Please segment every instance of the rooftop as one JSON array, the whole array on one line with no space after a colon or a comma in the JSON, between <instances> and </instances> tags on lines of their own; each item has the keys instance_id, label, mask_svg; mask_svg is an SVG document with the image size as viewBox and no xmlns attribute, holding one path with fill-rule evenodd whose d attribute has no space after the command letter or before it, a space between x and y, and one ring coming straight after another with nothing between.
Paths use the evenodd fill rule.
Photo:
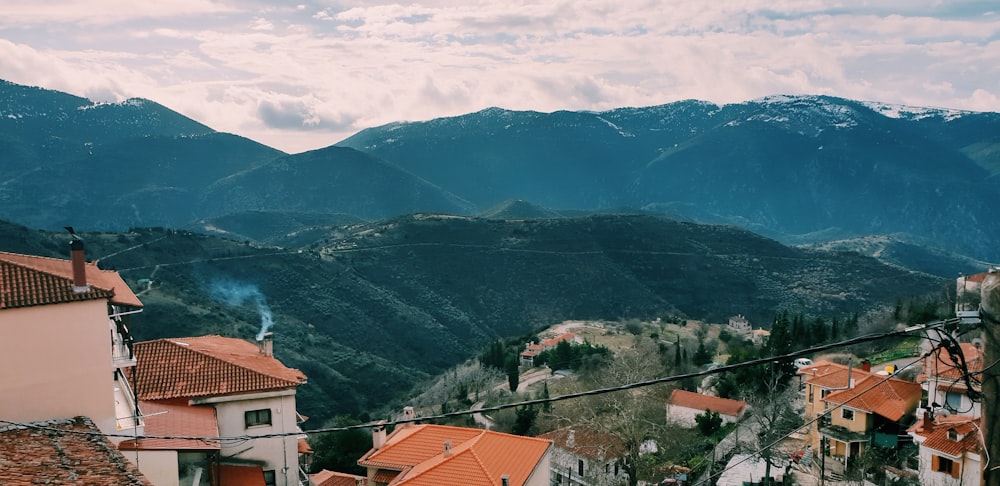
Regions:
<instances>
[{"instance_id":1,"label":"rooftop","mask_svg":"<svg viewBox=\"0 0 1000 486\"><path fill-rule=\"evenodd\" d=\"M978 453L981 447L979 439L979 418L955 415L946 417L940 417L932 421L928 419L917 421L908 431L926 438L921 445L952 457L959 457L968 452ZM948 431L954 431L951 435Z\"/></svg>"},{"instance_id":2,"label":"rooftop","mask_svg":"<svg viewBox=\"0 0 1000 486\"><path fill-rule=\"evenodd\" d=\"M139 406L143 412L145 424L144 435L153 436L218 437L219 433L214 406L188 406L188 399L181 398L155 401L140 401ZM125 440L118 445L120 450L220 450L220 444L216 441L207 441L188 439L143 438L138 440Z\"/></svg>"},{"instance_id":3,"label":"rooftop","mask_svg":"<svg viewBox=\"0 0 1000 486\"><path fill-rule=\"evenodd\" d=\"M564 427L538 436L539 438L551 440L556 447L570 452L578 456L599 460L609 460L623 456L624 447L619 438L584 427Z\"/></svg>"},{"instance_id":4,"label":"rooftop","mask_svg":"<svg viewBox=\"0 0 1000 486\"><path fill-rule=\"evenodd\" d=\"M733 416L738 416L747 406L747 402L700 394L679 389L675 389L671 394L668 403L672 405L705 411L710 410L718 413L722 415Z\"/></svg>"},{"instance_id":5,"label":"rooftop","mask_svg":"<svg viewBox=\"0 0 1000 486\"><path fill-rule=\"evenodd\" d=\"M256 344L240 339L212 335L199 337L164 339L135 343L136 362L135 392L141 400L158 400L174 398L189 398L235 394L291 388L306 382L306 377L300 370L286 367L272 356L262 354Z\"/></svg>"},{"instance_id":6,"label":"rooftop","mask_svg":"<svg viewBox=\"0 0 1000 486\"><path fill-rule=\"evenodd\" d=\"M350 474L332 471L325 469L317 473L309 475L311 481L317 486L356 486L359 484L367 484L367 478Z\"/></svg>"},{"instance_id":7,"label":"rooftop","mask_svg":"<svg viewBox=\"0 0 1000 486\"><path fill-rule=\"evenodd\" d=\"M0 286L3 290L0 294L0 309L14 308L100 299L107 299L116 304L132 307L143 307L141 302L115 271L102 270L94 263L85 263L87 282L91 288L84 292L74 292L73 287L73 276L72 261L60 259L4 252L0 252Z\"/></svg>"},{"instance_id":8,"label":"rooftop","mask_svg":"<svg viewBox=\"0 0 1000 486\"><path fill-rule=\"evenodd\" d=\"M398 428L386 439L386 443L379 449L373 449L357 462L362 466L399 471L390 485L424 486L435 486L445 484L477 484L500 485L502 475L508 475L511 486L523 484L532 473L551 446L551 440L511 435L485 430L436 425L414 425ZM451 442L450 451L445 451L445 442Z\"/></svg>"},{"instance_id":9,"label":"rooftop","mask_svg":"<svg viewBox=\"0 0 1000 486\"><path fill-rule=\"evenodd\" d=\"M109 486L130 485L152 486L150 482L105 438L89 418L78 417L71 419L38 422L24 426L0 426L0 484L8 485L49 484L85 484L89 486Z\"/></svg>"},{"instance_id":10,"label":"rooftop","mask_svg":"<svg viewBox=\"0 0 1000 486\"><path fill-rule=\"evenodd\" d=\"M843 405L850 408L876 414L894 422L897 422L915 409L921 397L921 388L919 384L892 378L886 379L878 375L869 375L864 379L858 381L853 389L847 389L834 392L826 396L825 401Z\"/></svg>"}]
</instances>

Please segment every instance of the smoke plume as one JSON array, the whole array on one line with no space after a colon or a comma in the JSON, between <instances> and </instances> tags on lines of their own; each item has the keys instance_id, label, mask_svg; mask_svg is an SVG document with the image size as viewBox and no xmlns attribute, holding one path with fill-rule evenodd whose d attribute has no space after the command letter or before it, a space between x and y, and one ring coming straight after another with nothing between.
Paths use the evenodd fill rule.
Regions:
<instances>
[{"instance_id":1,"label":"smoke plume","mask_svg":"<svg viewBox=\"0 0 1000 486\"><path fill-rule=\"evenodd\" d=\"M223 281L219 280L213 282L210 287L211 294L216 298L223 301L229 305L234 307L243 305L249 301L256 305L261 317L261 324L260 329L256 336L257 341L263 339L264 334L270 330L273 325L273 319L272 312L268 305L265 297L261 291L254 285L229 281Z\"/></svg>"}]
</instances>

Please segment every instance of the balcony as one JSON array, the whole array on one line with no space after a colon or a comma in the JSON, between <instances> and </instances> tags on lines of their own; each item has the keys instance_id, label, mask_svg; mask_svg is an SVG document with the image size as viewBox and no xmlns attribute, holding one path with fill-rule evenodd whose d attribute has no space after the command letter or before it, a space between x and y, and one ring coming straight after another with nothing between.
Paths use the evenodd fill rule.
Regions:
<instances>
[{"instance_id":1,"label":"balcony","mask_svg":"<svg viewBox=\"0 0 1000 486\"><path fill-rule=\"evenodd\" d=\"M120 373L116 373L116 378L114 382L114 392L116 424L117 433L130 433L133 429L138 436L143 434L144 423L142 414L136 405L133 393L128 382ZM111 438L116 443L122 441L123 437Z\"/></svg>"},{"instance_id":2,"label":"balcony","mask_svg":"<svg viewBox=\"0 0 1000 486\"><path fill-rule=\"evenodd\" d=\"M129 333L127 327L114 320L110 320L110 325L112 364L117 369L125 368L135 366L136 362L132 348L133 342L133 338Z\"/></svg>"}]
</instances>

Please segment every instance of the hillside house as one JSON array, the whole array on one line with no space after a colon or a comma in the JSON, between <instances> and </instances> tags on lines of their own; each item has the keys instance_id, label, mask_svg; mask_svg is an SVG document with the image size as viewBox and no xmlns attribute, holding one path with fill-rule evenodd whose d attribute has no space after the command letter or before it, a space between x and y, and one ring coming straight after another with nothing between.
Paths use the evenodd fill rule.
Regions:
<instances>
[{"instance_id":1,"label":"hillside house","mask_svg":"<svg viewBox=\"0 0 1000 486\"><path fill-rule=\"evenodd\" d=\"M853 389L858 380L872 376L870 363L866 361L860 368L856 368L827 361L821 361L799 369L797 373L804 381L805 404L804 409L804 422L810 424L806 433L809 445L813 451L819 451L821 436L819 430L820 423L814 420L826 411L826 404L824 400L829 394L840 390Z\"/></svg>"},{"instance_id":2,"label":"hillside house","mask_svg":"<svg viewBox=\"0 0 1000 486\"><path fill-rule=\"evenodd\" d=\"M984 446L980 438L980 419L967 416L950 415L933 418L927 411L923 418L910 427L908 432L919 446L919 474L920 484L930 486L946 486L955 484L976 485L983 483L982 470L982 459L980 452Z\"/></svg>"},{"instance_id":3,"label":"hillside house","mask_svg":"<svg viewBox=\"0 0 1000 486\"><path fill-rule=\"evenodd\" d=\"M5 336L0 342L0 368L18 372L5 372L0 378L0 417L13 422L30 422L53 419L68 419L81 416L89 418L101 432L108 434L142 430L142 418L136 409L128 382L123 378L122 369L134 363L131 346L130 315L140 311L143 305L116 272L99 269L95 263L86 263L83 242L75 238L71 243L71 260L67 260L0 252L0 322Z\"/></svg>"},{"instance_id":4,"label":"hillside house","mask_svg":"<svg viewBox=\"0 0 1000 486\"><path fill-rule=\"evenodd\" d=\"M745 414L747 410L747 402L734 400L691 392L679 389L674 389L666 405L666 416L668 421L687 427L695 427L697 423L695 417L709 411L718 413L724 424L738 422Z\"/></svg>"},{"instance_id":5,"label":"hillside house","mask_svg":"<svg viewBox=\"0 0 1000 486\"><path fill-rule=\"evenodd\" d=\"M744 316L740 314L729 318L728 329L733 332L743 335L749 334L752 330L752 326Z\"/></svg>"},{"instance_id":6,"label":"hillside house","mask_svg":"<svg viewBox=\"0 0 1000 486\"><path fill-rule=\"evenodd\" d=\"M373 448L358 460L358 464L368 469L367 479L369 486L435 486L455 484L468 484L502 486L548 486L550 482L550 470L552 442L544 439L518 436L479 429L437 425L401 424L388 436L382 426L373 430Z\"/></svg>"},{"instance_id":7,"label":"hillside house","mask_svg":"<svg viewBox=\"0 0 1000 486\"><path fill-rule=\"evenodd\" d=\"M819 433L828 443L828 455L843 464L845 469L869 447L897 448L901 437L907 437L906 432L921 398L921 389L919 384L876 374L872 374L857 381L853 388L829 392L824 400L826 409L835 409L820 421Z\"/></svg>"},{"instance_id":8,"label":"hillside house","mask_svg":"<svg viewBox=\"0 0 1000 486\"><path fill-rule=\"evenodd\" d=\"M624 452L624 447L618 438L584 427L571 427L558 429L541 435L538 438L551 440L554 448L552 457L551 484L556 485L598 486L624 484L627 480L627 475L619 463L620 459Z\"/></svg>"},{"instance_id":9,"label":"hillside house","mask_svg":"<svg viewBox=\"0 0 1000 486\"><path fill-rule=\"evenodd\" d=\"M134 461L155 484L209 484L215 478L234 476L242 478L238 484L293 486L308 478L299 466L299 433L296 409L296 388L307 380L299 370L286 367L273 356L273 343L269 334L256 344L240 339L212 335L196 337L164 339L135 343L134 387L142 408L158 412L148 414L147 428L168 436L225 437L276 435L241 441L222 442L178 439L144 439L123 441L119 448Z\"/></svg>"},{"instance_id":10,"label":"hillside house","mask_svg":"<svg viewBox=\"0 0 1000 486\"><path fill-rule=\"evenodd\" d=\"M770 331L759 328L760 329L752 330L750 338L752 343L757 346L762 346L766 345L770 337Z\"/></svg>"},{"instance_id":11,"label":"hillside house","mask_svg":"<svg viewBox=\"0 0 1000 486\"><path fill-rule=\"evenodd\" d=\"M545 351L553 349L561 342L580 343L581 341L574 333L564 333L555 337L543 340L537 344L530 342L526 343L525 350L520 353L521 366L529 367L534 366L534 359L540 354Z\"/></svg>"},{"instance_id":12,"label":"hillside house","mask_svg":"<svg viewBox=\"0 0 1000 486\"><path fill-rule=\"evenodd\" d=\"M927 400L920 405L933 413L942 408L949 413L977 417L981 417L981 404L969 398L969 383L973 386L972 394L977 394L981 391L978 385L964 380L963 371L953 362L946 350L939 350L924 358L921 372L917 377L917 381L923 389ZM960 343L960 348L968 370L974 376L982 371L984 359L982 345L979 340L974 343Z\"/></svg>"}]
</instances>

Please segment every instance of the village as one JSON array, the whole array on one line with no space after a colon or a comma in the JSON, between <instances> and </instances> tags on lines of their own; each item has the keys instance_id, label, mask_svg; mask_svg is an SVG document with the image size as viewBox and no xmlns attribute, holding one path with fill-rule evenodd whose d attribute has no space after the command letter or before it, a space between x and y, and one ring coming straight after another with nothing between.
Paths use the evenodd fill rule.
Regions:
<instances>
[{"instance_id":1,"label":"village","mask_svg":"<svg viewBox=\"0 0 1000 486\"><path fill-rule=\"evenodd\" d=\"M0 439L6 460L17 462L17 476L32 481L70 474L85 485L392 485L493 484L509 486L650 484L635 477L635 458L626 457L631 446L640 457L677 445L665 440L630 444L589 423L571 423L534 437L495 431L485 398L466 414L476 414L475 426L442 425L426 419L435 411L405 407L395 419L362 425L371 431L370 451L355 459L366 475L313 469L308 420L296 412L296 389L309 378L274 357L274 335L265 332L255 341L212 335L133 342L129 319L144 306L117 273L86 262L82 240L72 240L70 260L0 252L0 271L4 284L0 309L7 331L0 360L8 372L0 384ZM978 376L984 371L984 341L973 333L957 340L957 326L975 324L977 309L958 307L951 328L929 325L915 346L871 357L819 352L796 359L788 393L758 403L718 396L714 371L740 367L718 354L697 369L696 391L673 387L659 406L656 421L678 428L725 430L698 471L680 464L663 471L658 484L982 484L983 476L982 396ZM677 339L676 360L681 360L681 334L727 335L748 346L765 347L771 334L738 314L724 324L651 322L630 333L619 323L568 321L551 327L538 342L525 342L513 387L547 407L541 389L555 397L572 375L535 362L543 353L571 345L601 345L617 354L645 332L665 350ZM768 432L766 402L794 409L796 426L765 444L759 441ZM990 273L959 279L960 292L977 292ZM906 448L913 452L899 465L889 465L884 458ZM46 336L45 350L60 361L38 360L38 336ZM639 385L625 395L643 394ZM567 399L554 405L574 407Z\"/></svg>"}]
</instances>

